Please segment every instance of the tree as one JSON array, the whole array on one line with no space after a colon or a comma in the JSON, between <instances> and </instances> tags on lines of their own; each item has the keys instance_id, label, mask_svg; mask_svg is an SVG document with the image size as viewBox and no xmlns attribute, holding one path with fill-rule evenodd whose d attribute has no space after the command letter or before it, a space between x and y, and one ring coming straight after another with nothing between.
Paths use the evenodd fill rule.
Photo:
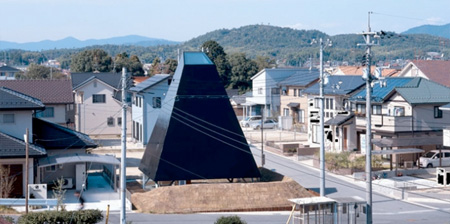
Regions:
<instances>
[{"instance_id":1,"label":"tree","mask_svg":"<svg viewBox=\"0 0 450 224\"><path fill-rule=\"evenodd\" d=\"M113 66L111 57L102 49L94 49L90 50L87 50L80 52L72 57L70 65L71 72L92 72L96 71L101 72L110 72Z\"/></svg>"},{"instance_id":2,"label":"tree","mask_svg":"<svg viewBox=\"0 0 450 224\"><path fill-rule=\"evenodd\" d=\"M276 67L276 61L273 59L268 58L270 57L264 56L257 56L255 60L256 63L258 68L258 71L260 71L266 68L269 68Z\"/></svg>"},{"instance_id":3,"label":"tree","mask_svg":"<svg viewBox=\"0 0 450 224\"><path fill-rule=\"evenodd\" d=\"M18 79L66 79L67 77L58 69L41 65L34 64L30 64L28 67L26 72L20 72L16 74L15 78Z\"/></svg>"},{"instance_id":4,"label":"tree","mask_svg":"<svg viewBox=\"0 0 450 224\"><path fill-rule=\"evenodd\" d=\"M53 192L53 197L57 199L57 203L56 210L59 211L65 211L65 207L64 202L66 190L64 189L63 188L64 182L64 178L62 177L60 178L59 178L55 181L54 182L55 185L52 190Z\"/></svg>"},{"instance_id":5,"label":"tree","mask_svg":"<svg viewBox=\"0 0 450 224\"><path fill-rule=\"evenodd\" d=\"M216 66L217 69L220 77L225 87L229 85L230 75L231 69L230 65L227 60L226 54L222 46L219 45L216 41L210 40L203 43L202 47L206 52L207 56L211 59Z\"/></svg>"},{"instance_id":6,"label":"tree","mask_svg":"<svg viewBox=\"0 0 450 224\"><path fill-rule=\"evenodd\" d=\"M169 74L173 75L174 74L178 64L177 60L173 59L167 59L164 63L164 72L165 74Z\"/></svg>"},{"instance_id":7,"label":"tree","mask_svg":"<svg viewBox=\"0 0 450 224\"><path fill-rule=\"evenodd\" d=\"M0 168L0 198L8 198L14 189L13 185L16 180L16 176L10 176L10 167L8 164L7 166L1 165Z\"/></svg>"},{"instance_id":8,"label":"tree","mask_svg":"<svg viewBox=\"0 0 450 224\"><path fill-rule=\"evenodd\" d=\"M258 72L258 67L256 62L248 59L244 53L235 53L227 57L231 67L231 75L229 83L228 88L238 89L242 93L248 91L251 87L251 77Z\"/></svg>"},{"instance_id":9,"label":"tree","mask_svg":"<svg viewBox=\"0 0 450 224\"><path fill-rule=\"evenodd\" d=\"M141 62L137 56L133 54L130 58L129 56L126 52L122 52L122 53L116 55L114 62L114 68L116 72L121 72L121 71L124 66L126 68L128 72L132 73L134 75L143 75L144 73L143 67Z\"/></svg>"},{"instance_id":10,"label":"tree","mask_svg":"<svg viewBox=\"0 0 450 224\"><path fill-rule=\"evenodd\" d=\"M150 74L150 76L152 76L156 74L161 74L162 72L161 63L161 59L159 57L155 57L155 58L152 63Z\"/></svg>"}]
</instances>

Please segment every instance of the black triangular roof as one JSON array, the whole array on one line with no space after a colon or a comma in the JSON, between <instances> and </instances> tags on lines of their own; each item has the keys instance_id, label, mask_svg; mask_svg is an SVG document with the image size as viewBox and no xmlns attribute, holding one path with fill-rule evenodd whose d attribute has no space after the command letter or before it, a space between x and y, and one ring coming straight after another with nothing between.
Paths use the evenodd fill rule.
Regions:
<instances>
[{"instance_id":1,"label":"black triangular roof","mask_svg":"<svg viewBox=\"0 0 450 224\"><path fill-rule=\"evenodd\" d=\"M259 177L260 174L241 128L238 122L215 66L203 52L184 52L162 106L158 119L154 128L140 164L139 169L150 178L156 181L231 178Z\"/></svg>"}]
</instances>

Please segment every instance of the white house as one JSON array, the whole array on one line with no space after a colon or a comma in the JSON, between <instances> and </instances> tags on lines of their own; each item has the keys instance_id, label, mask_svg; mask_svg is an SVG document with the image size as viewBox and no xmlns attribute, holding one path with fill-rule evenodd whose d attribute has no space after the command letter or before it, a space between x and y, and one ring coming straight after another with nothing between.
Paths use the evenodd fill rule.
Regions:
<instances>
[{"instance_id":1,"label":"white house","mask_svg":"<svg viewBox=\"0 0 450 224\"><path fill-rule=\"evenodd\" d=\"M75 113L75 122L76 130L91 136L117 136L121 134L122 117L121 94L121 73L73 73L71 76L73 91L75 95L76 112ZM131 114L130 110L127 110L127 134L131 134Z\"/></svg>"},{"instance_id":2,"label":"white house","mask_svg":"<svg viewBox=\"0 0 450 224\"><path fill-rule=\"evenodd\" d=\"M350 111L350 104L349 99L351 95L364 86L364 81L361 76L352 76L348 75L344 76L337 75L328 77L328 82L324 87L324 113L325 149L328 151L342 151L353 150L356 146L356 139L354 134L356 131L354 121L354 115ZM319 114L320 110L319 103L319 83L316 83L302 92L307 95L308 101L308 117L309 121L308 126L308 140L310 144L320 144L320 140L319 136L320 132L320 121Z\"/></svg>"},{"instance_id":3,"label":"white house","mask_svg":"<svg viewBox=\"0 0 450 224\"><path fill-rule=\"evenodd\" d=\"M20 72L20 70L6 65L2 66L0 66L0 80L15 80L15 74L19 72Z\"/></svg>"},{"instance_id":4,"label":"white house","mask_svg":"<svg viewBox=\"0 0 450 224\"><path fill-rule=\"evenodd\" d=\"M420 77L428 79L446 86L450 88L450 61L436 60L415 60L408 63L401 71L397 77Z\"/></svg>"},{"instance_id":5,"label":"white house","mask_svg":"<svg viewBox=\"0 0 450 224\"><path fill-rule=\"evenodd\" d=\"M251 78L252 82L252 96L246 98L246 101L244 111L244 118L253 115L261 115L264 110L264 117L276 117L280 115L280 93L281 89L278 83L293 75L295 73L299 71L303 71L305 69L284 69L275 68L271 69L264 69L259 72Z\"/></svg>"},{"instance_id":6,"label":"white house","mask_svg":"<svg viewBox=\"0 0 450 224\"><path fill-rule=\"evenodd\" d=\"M157 74L129 89L132 94L132 136L133 140L143 145L146 145L152 132L161 109L163 101L165 97L171 81L171 76L167 74Z\"/></svg>"}]
</instances>

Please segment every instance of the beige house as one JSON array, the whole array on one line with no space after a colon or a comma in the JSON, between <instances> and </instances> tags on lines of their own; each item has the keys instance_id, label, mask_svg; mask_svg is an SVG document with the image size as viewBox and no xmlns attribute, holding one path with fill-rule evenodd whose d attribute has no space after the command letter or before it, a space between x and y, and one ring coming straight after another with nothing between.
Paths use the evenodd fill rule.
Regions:
<instances>
[{"instance_id":1,"label":"beige house","mask_svg":"<svg viewBox=\"0 0 450 224\"><path fill-rule=\"evenodd\" d=\"M372 96L372 120L373 150L399 149L410 148L421 149L426 151L442 147L442 131L450 122L450 111L444 111L439 108L450 102L450 88L423 78L413 78L385 78L386 86L374 85ZM357 147L364 155L365 151L366 117L365 104L366 90L364 89L352 97L353 105L352 107L356 115L357 143ZM395 161L402 163L407 161L412 164L416 162L420 156L419 152L410 154L396 155Z\"/></svg>"},{"instance_id":2,"label":"beige house","mask_svg":"<svg viewBox=\"0 0 450 224\"><path fill-rule=\"evenodd\" d=\"M431 80L437 83L450 87L450 61L445 61L437 60L433 61L427 60L414 60L406 65L398 75L400 77L420 77Z\"/></svg>"},{"instance_id":3,"label":"beige house","mask_svg":"<svg viewBox=\"0 0 450 224\"><path fill-rule=\"evenodd\" d=\"M308 100L305 94L303 94L303 91L318 81L319 77L319 70L299 70L278 84L281 88L280 105L280 114L282 118L287 118L285 122L292 124L287 127L294 125L297 130L304 131L306 132L306 128L308 125L308 121L307 117L308 111Z\"/></svg>"}]
</instances>

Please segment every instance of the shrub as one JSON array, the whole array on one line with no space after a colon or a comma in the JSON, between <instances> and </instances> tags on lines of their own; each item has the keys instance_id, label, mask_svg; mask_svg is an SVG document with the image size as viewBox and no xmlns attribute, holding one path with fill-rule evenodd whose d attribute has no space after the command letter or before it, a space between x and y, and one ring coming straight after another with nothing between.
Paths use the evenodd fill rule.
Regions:
<instances>
[{"instance_id":1,"label":"shrub","mask_svg":"<svg viewBox=\"0 0 450 224\"><path fill-rule=\"evenodd\" d=\"M10 217L11 216L6 216L0 215L0 223L5 224L13 224L14 222L14 218Z\"/></svg>"},{"instance_id":2,"label":"shrub","mask_svg":"<svg viewBox=\"0 0 450 224\"><path fill-rule=\"evenodd\" d=\"M246 222L242 220L241 220L239 216L222 216L216 220L215 224L246 224Z\"/></svg>"},{"instance_id":3,"label":"shrub","mask_svg":"<svg viewBox=\"0 0 450 224\"><path fill-rule=\"evenodd\" d=\"M88 223L90 224L97 223L103 220L103 216L100 210L81 210L79 211L49 211L29 213L22 216L18 219L18 224L27 224L31 223L35 224L54 223L68 223L81 224Z\"/></svg>"}]
</instances>

